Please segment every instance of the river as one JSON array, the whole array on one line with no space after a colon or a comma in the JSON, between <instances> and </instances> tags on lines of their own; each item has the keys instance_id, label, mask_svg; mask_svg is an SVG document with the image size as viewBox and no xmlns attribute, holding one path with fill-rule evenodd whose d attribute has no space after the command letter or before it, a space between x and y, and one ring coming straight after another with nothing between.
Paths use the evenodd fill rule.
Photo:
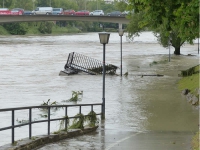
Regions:
<instances>
[{"instance_id":1,"label":"river","mask_svg":"<svg viewBox=\"0 0 200 150\"><path fill-rule=\"evenodd\" d=\"M158 44L156 39L151 32L143 32L140 37L135 37L133 41L127 41L125 34L122 39L123 45L123 73L128 72L128 77L112 76L106 76L106 91L105 95L106 105L106 118L105 122L106 128L113 129L123 129L134 132L157 131L179 131L183 132L188 131L195 133L198 129L198 109L190 105L181 95L177 87L177 83L179 79L178 75L182 69L186 69L199 63L199 58L197 54L197 43L193 45L185 44L181 49L182 56L171 55L171 61L167 62L169 50ZM103 46L99 42L98 33L82 33L82 34L54 36L0 36L0 63L1 67L0 74L0 99L1 103L0 108L6 108L26 106L40 105L50 99L51 103L55 101L61 104L71 97L72 91L83 91L82 100L77 103L102 103L102 76L94 76L82 74L67 76L59 76L59 72L63 69L70 52L76 52L102 61ZM110 63L120 67L120 39L117 33L111 33L109 42L106 46L106 63ZM47 133L46 123L33 125L33 136ZM28 137L28 126L15 129L16 140ZM1 131L0 138L0 145L10 143L11 137L11 131ZM11 119L9 113L0 113L1 122L0 127L10 126ZM28 116L28 112L19 112L16 112L16 124L21 120L27 120ZM142 77L141 74L163 74L165 77L152 77L146 76ZM55 122L51 128L51 132L58 130L59 122ZM40 118L40 111L37 109L33 118L36 120ZM165 63L154 65L149 65L154 61L165 61ZM58 112L53 116L64 116ZM174 50L171 46L171 54ZM186 56L192 54L196 56ZM63 103L67 105L72 103Z\"/></svg>"}]
</instances>

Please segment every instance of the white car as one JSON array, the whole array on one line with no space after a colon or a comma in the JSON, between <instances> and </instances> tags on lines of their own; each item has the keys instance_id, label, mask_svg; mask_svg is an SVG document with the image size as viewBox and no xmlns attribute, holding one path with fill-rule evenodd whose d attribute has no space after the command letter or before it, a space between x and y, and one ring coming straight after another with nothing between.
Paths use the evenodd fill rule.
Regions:
<instances>
[{"instance_id":1,"label":"white car","mask_svg":"<svg viewBox=\"0 0 200 150\"><path fill-rule=\"evenodd\" d=\"M91 11L89 15L101 16L105 14L104 13L103 10L96 10L92 12Z\"/></svg>"}]
</instances>

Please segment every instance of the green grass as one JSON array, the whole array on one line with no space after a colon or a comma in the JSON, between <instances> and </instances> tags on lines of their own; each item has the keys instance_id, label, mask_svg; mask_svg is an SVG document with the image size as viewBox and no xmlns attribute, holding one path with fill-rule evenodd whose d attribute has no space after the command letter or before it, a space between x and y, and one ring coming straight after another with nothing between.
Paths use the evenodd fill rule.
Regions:
<instances>
[{"instance_id":1,"label":"green grass","mask_svg":"<svg viewBox=\"0 0 200 150\"><path fill-rule=\"evenodd\" d=\"M198 89L199 89L199 73L195 74L191 75L193 76L184 77L180 80L179 81L178 86L180 90L188 89L192 92L191 93L196 95L197 94L195 90Z\"/></svg>"},{"instance_id":2,"label":"green grass","mask_svg":"<svg viewBox=\"0 0 200 150\"><path fill-rule=\"evenodd\" d=\"M192 143L192 150L199 150L199 141L200 143L199 138L199 133L198 131L194 137L193 136Z\"/></svg>"},{"instance_id":3,"label":"green grass","mask_svg":"<svg viewBox=\"0 0 200 150\"><path fill-rule=\"evenodd\" d=\"M53 26L52 30L52 34L54 35L59 34L75 33L79 33L80 31L80 30L74 27L65 27Z\"/></svg>"},{"instance_id":4,"label":"green grass","mask_svg":"<svg viewBox=\"0 0 200 150\"><path fill-rule=\"evenodd\" d=\"M31 27L30 25L28 32L27 31L26 35L41 35L41 34L38 29L38 27L33 26Z\"/></svg>"},{"instance_id":5,"label":"green grass","mask_svg":"<svg viewBox=\"0 0 200 150\"><path fill-rule=\"evenodd\" d=\"M10 35L8 31L2 26L0 24L0 35Z\"/></svg>"}]
</instances>

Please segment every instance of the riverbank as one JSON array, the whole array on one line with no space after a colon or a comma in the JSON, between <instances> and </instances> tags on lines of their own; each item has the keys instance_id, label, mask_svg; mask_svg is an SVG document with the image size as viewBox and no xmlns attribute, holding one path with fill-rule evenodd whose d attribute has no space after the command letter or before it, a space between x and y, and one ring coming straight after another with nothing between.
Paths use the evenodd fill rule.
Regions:
<instances>
[{"instance_id":1,"label":"riverbank","mask_svg":"<svg viewBox=\"0 0 200 150\"><path fill-rule=\"evenodd\" d=\"M30 23L17 23L0 25L0 35L42 35L62 35L74 33L74 34L77 33L95 32L99 32L103 31L103 29L97 26L97 27L92 24L94 23L88 24L73 22L64 22L66 23L60 22L32 22ZM104 31L109 32L117 32L117 29L111 28L104 28Z\"/></svg>"},{"instance_id":2,"label":"riverbank","mask_svg":"<svg viewBox=\"0 0 200 150\"><path fill-rule=\"evenodd\" d=\"M199 65L195 66L186 70L182 71L182 74L183 78L179 80L178 85L179 89L181 90L183 95L186 95L186 98L191 104L196 106L199 107L199 75ZM194 137L193 137L191 142L192 150L198 150L199 148L199 133L198 131ZM189 95L191 96L188 96Z\"/></svg>"}]
</instances>

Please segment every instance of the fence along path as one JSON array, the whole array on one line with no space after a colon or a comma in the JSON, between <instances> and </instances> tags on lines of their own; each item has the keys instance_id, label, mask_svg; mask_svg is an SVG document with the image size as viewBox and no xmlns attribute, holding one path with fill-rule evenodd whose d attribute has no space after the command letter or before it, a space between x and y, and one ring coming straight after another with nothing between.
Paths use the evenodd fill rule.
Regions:
<instances>
[{"instance_id":1,"label":"fence along path","mask_svg":"<svg viewBox=\"0 0 200 150\"><path fill-rule=\"evenodd\" d=\"M47 127L47 134L50 135L50 125L51 121L65 120L65 128L67 128L67 121L68 119L79 118L75 116L72 116L70 117L68 115L68 108L71 107L79 107L79 112L77 113L81 114L81 108L86 106L90 106L91 107L91 111L93 111L93 106L101 106L101 111L100 113L96 113L96 115L101 115L102 111L102 103L97 103L93 104L85 104L67 105L56 105L38 106L22 107L12 108L0 109L0 113L5 112L11 111L11 126L7 126L7 127L0 128L0 131L11 129L11 141L13 145L15 141L15 128L28 125L29 127L29 139L31 139L32 135L32 124L46 122L48 122ZM18 110L28 110L29 112L29 118L27 123L23 123L21 124L15 125L15 111ZM47 115L47 119L43 120L39 120L35 121L32 120L32 109L37 109L35 108L42 109L47 109L48 113ZM67 117L57 118L51 119L50 114L52 108L65 108L64 111L64 116L67 116ZM83 115L86 116L88 115Z\"/></svg>"}]
</instances>

